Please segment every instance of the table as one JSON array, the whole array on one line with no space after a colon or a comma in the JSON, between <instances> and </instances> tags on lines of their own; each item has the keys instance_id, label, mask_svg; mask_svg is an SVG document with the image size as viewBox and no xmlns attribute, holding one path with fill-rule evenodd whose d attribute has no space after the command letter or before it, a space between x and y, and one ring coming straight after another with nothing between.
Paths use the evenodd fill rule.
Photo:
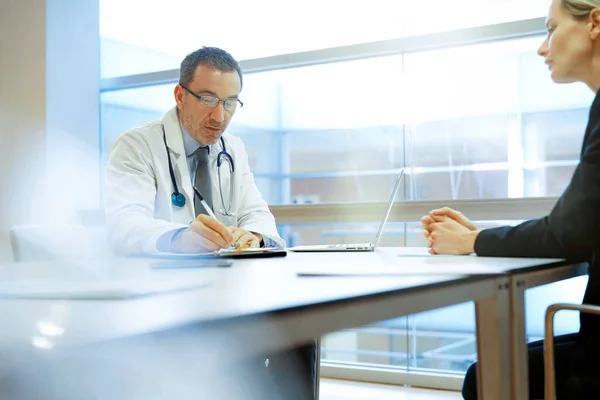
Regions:
<instances>
[{"instance_id":1,"label":"table","mask_svg":"<svg viewBox=\"0 0 600 400\"><path fill-rule=\"evenodd\" d=\"M230 389L231 382L217 386L207 378L198 380L206 372L206 359L217 369L240 359L289 348L330 332L469 301L475 301L476 311L481 395L483 399L509 399L520 383L517 374L511 372L514 365L524 366L515 349L519 324L525 321L510 316L520 305L514 301L519 276L562 267L561 260L495 259L488 261L515 273L473 276L456 275L438 276L297 278L295 271L299 265L319 263L367 263L371 265L389 262L390 257L406 251L422 251L417 249L382 248L373 253L292 253L282 259L238 260L232 268L206 269L150 270L151 260L115 260L38 264L16 264L0 267L0 279L60 276L71 279L80 275L113 278L154 276L167 278L211 280L208 288L126 301L0 300L0 326L5 327L0 338L0 347L4 354L0 372L14 377L16 364L7 364L8 360L34 359L53 366L52 383L46 374L49 369L36 366L38 380L57 388L57 398L65 398L65 387L79 396L87 390L108 390L109 377L136 376L126 387L146 399L160 389L173 398L186 398L181 390L197 391L200 384ZM23 383L18 390L32 390L30 374L15 380ZM175 383L157 387L148 376L160 376ZM574 272L566 266L561 274L548 274L544 279L556 279ZM125 367L133 358L144 365L141 371ZM72 376L69 386L57 387L61 376ZM157 372L158 359L174 364ZM447 257L429 257L427 262L448 262ZM54 334L42 334L44 324L54 327ZM135 384L140 378L147 382L143 389ZM91 376L85 372L91 365L97 373ZM120 369L108 360L121 360ZM407 257L413 262L428 256Z\"/></svg>"},{"instance_id":2,"label":"table","mask_svg":"<svg viewBox=\"0 0 600 400\"><path fill-rule=\"evenodd\" d=\"M537 261L532 263L520 265L506 265L506 260L527 260L529 259L508 258L476 257L480 260L487 260L502 269L508 279L508 305L509 315L507 319L509 328L510 366L510 382L511 390L510 399L529 399L527 342L526 337L525 291L531 288L587 274L587 263L570 264L558 259L548 259L544 262L537 264ZM424 248L397 248L398 253L411 256L420 255L426 256L428 250Z\"/></svg>"}]
</instances>

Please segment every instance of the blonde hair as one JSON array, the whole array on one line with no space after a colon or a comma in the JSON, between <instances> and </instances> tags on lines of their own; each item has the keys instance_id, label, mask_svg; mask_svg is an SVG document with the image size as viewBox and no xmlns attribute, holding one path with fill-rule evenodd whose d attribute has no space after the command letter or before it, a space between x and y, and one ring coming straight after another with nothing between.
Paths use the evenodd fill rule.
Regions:
<instances>
[{"instance_id":1,"label":"blonde hair","mask_svg":"<svg viewBox=\"0 0 600 400\"><path fill-rule=\"evenodd\" d=\"M560 0L562 8L565 10L576 18L584 18L588 16L592 10L596 8L600 8L600 0Z\"/></svg>"}]
</instances>

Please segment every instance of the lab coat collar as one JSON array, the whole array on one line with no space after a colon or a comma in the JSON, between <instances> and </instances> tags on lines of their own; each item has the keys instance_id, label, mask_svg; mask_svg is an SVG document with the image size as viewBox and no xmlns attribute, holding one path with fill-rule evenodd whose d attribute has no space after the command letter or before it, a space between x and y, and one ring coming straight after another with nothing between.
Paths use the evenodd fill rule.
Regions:
<instances>
[{"instance_id":1,"label":"lab coat collar","mask_svg":"<svg viewBox=\"0 0 600 400\"><path fill-rule=\"evenodd\" d=\"M177 107L174 107L166 113L162 120L165 131L167 141L167 145L177 158L178 157L185 153L183 138L179 121L177 113Z\"/></svg>"}]
</instances>

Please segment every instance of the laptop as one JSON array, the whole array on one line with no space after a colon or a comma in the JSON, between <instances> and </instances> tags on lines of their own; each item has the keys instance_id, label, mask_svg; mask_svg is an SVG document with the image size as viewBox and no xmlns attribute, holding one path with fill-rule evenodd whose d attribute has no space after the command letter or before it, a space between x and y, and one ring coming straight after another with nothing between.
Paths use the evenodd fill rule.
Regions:
<instances>
[{"instance_id":1,"label":"laptop","mask_svg":"<svg viewBox=\"0 0 600 400\"><path fill-rule=\"evenodd\" d=\"M404 175L404 170L403 168L396 180L394 187L392 191L383 220L381 222L373 242L372 243L352 244L341 244L319 245L311 245L288 247L286 250L297 252L373 252L377 246L381 237L389 216Z\"/></svg>"}]
</instances>

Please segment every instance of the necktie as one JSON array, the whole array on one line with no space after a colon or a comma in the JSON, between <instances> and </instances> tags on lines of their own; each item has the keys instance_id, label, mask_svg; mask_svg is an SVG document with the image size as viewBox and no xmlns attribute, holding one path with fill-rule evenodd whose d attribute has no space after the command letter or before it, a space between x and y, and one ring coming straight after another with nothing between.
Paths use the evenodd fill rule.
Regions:
<instances>
[{"instance_id":1,"label":"necktie","mask_svg":"<svg viewBox=\"0 0 600 400\"><path fill-rule=\"evenodd\" d=\"M197 160L197 166L194 183L195 187L200 191L208 205L212 208L212 201L211 184L209 166L209 146L201 147L194 153ZM196 214L196 216L200 214L208 214L200 202L200 200L196 194L194 197L194 203Z\"/></svg>"}]
</instances>

